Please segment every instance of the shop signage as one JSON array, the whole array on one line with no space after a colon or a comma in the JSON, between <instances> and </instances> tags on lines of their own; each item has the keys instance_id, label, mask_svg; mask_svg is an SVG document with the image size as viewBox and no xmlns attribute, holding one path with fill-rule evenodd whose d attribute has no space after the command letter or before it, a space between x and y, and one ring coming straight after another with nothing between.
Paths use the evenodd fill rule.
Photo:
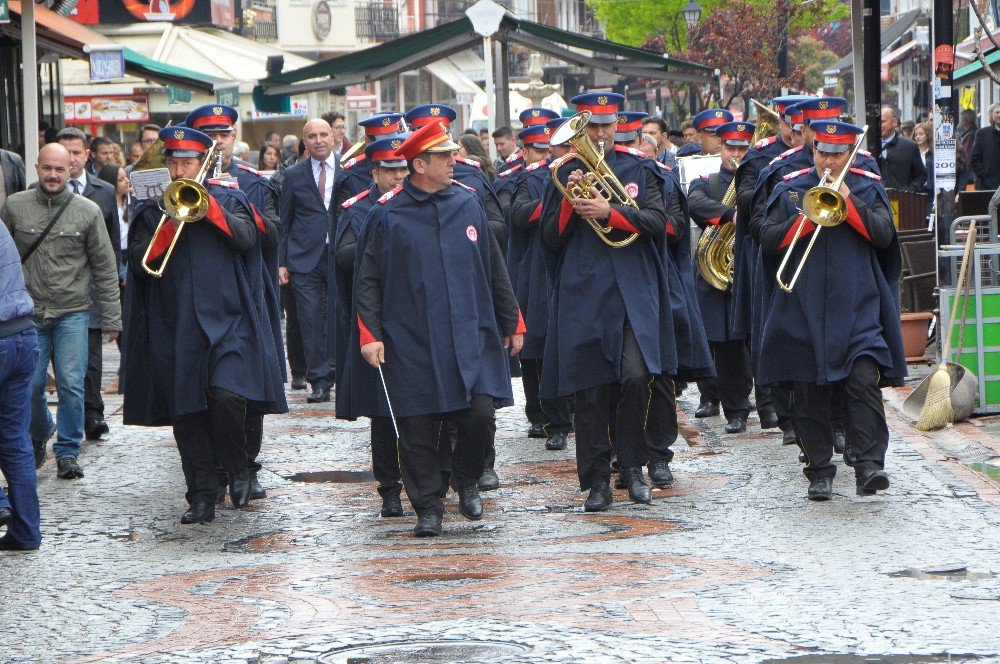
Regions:
<instances>
[{"instance_id":1,"label":"shop signage","mask_svg":"<svg viewBox=\"0 0 1000 664\"><path fill-rule=\"evenodd\" d=\"M215 89L217 103L234 107L238 107L240 95L238 85L222 87Z\"/></svg>"},{"instance_id":2,"label":"shop signage","mask_svg":"<svg viewBox=\"0 0 1000 664\"><path fill-rule=\"evenodd\" d=\"M332 23L332 16L329 4L326 0L318 0L313 6L311 20L313 33L317 40L322 41L326 39L330 32Z\"/></svg>"},{"instance_id":3,"label":"shop signage","mask_svg":"<svg viewBox=\"0 0 1000 664\"><path fill-rule=\"evenodd\" d=\"M148 95L114 95L112 96L66 96L64 103L64 116L67 124L113 124L130 122L135 123L142 123L150 121Z\"/></svg>"},{"instance_id":4,"label":"shop signage","mask_svg":"<svg viewBox=\"0 0 1000 664\"><path fill-rule=\"evenodd\" d=\"M119 46L114 48L104 48L89 51L90 71L90 79L91 83L117 80L125 77L125 62L122 48Z\"/></svg>"}]
</instances>

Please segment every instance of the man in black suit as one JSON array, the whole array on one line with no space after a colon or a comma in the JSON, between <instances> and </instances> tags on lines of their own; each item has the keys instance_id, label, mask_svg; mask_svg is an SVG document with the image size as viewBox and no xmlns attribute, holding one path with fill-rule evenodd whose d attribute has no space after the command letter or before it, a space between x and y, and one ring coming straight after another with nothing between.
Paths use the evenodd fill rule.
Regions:
<instances>
[{"instance_id":1,"label":"man in black suit","mask_svg":"<svg viewBox=\"0 0 1000 664\"><path fill-rule=\"evenodd\" d=\"M323 119L312 119L303 128L303 140L309 157L287 169L279 200L279 214L281 221L281 241L279 249L279 280L281 284L291 283L295 298L307 368L306 377L312 388L306 399L311 403L330 401L333 368L329 360L326 317L327 313L327 267L330 230L332 219L330 208L334 183L340 169L333 149L334 141L331 126Z\"/></svg>"},{"instance_id":2,"label":"man in black suit","mask_svg":"<svg viewBox=\"0 0 1000 664\"><path fill-rule=\"evenodd\" d=\"M976 188L980 190L994 190L1000 188L1000 103L993 103L989 109L989 125L978 130L975 135L971 153L971 166L975 176Z\"/></svg>"},{"instance_id":3,"label":"man in black suit","mask_svg":"<svg viewBox=\"0 0 1000 664\"><path fill-rule=\"evenodd\" d=\"M65 128L57 134L57 141L69 151L71 159L69 189L96 203L101 210L121 276L121 245L115 188L86 171L85 167L90 156L86 134L75 128ZM88 327L88 366L84 383L85 416L84 429L87 440L97 440L110 431L104 419L104 403L101 395L102 365L102 324L100 310L97 306L95 286L91 284L92 303Z\"/></svg>"},{"instance_id":4,"label":"man in black suit","mask_svg":"<svg viewBox=\"0 0 1000 664\"><path fill-rule=\"evenodd\" d=\"M900 118L898 110L885 105L881 110L882 161L881 168L882 183L887 189L892 188L915 192L927 191L927 173L924 167L917 144L899 133Z\"/></svg>"},{"instance_id":5,"label":"man in black suit","mask_svg":"<svg viewBox=\"0 0 1000 664\"><path fill-rule=\"evenodd\" d=\"M24 164L20 156L15 153L6 150L0 149L0 206L10 195L23 191L26 187L26 176Z\"/></svg>"}]
</instances>

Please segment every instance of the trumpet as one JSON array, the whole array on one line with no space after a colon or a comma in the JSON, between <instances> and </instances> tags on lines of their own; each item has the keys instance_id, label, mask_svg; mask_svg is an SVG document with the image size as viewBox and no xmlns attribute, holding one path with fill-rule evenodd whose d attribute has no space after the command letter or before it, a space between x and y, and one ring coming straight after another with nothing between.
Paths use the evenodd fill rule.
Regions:
<instances>
[{"instance_id":1,"label":"trumpet","mask_svg":"<svg viewBox=\"0 0 1000 664\"><path fill-rule=\"evenodd\" d=\"M568 144L576 150L556 159L550 167L553 183L565 198L595 198L596 191L613 203L627 207L639 208L637 202L629 195L624 186L604 160L603 144L595 145L586 132L586 127L592 114L588 111L582 111L572 117L557 129L550 139L550 144L555 146ZM622 248L631 244L640 236L636 233L631 233L623 240L612 240L610 234L617 229L611 226L605 226L595 219L584 219L604 243L614 248ZM582 162L586 171L583 178L571 187L564 186L558 178L559 168L567 161L575 158Z\"/></svg>"},{"instance_id":2,"label":"trumpet","mask_svg":"<svg viewBox=\"0 0 1000 664\"><path fill-rule=\"evenodd\" d=\"M161 277L180 236L185 224L201 220L207 214L210 203L210 196L201 181L207 173L209 167L218 156L218 145L213 145L204 158L194 179L182 178L173 181L165 188L161 207L164 212L156 228L142 259L142 267L149 274L157 278ZM165 226L171 219L181 223L174 233L158 269L149 266L149 256Z\"/></svg>"},{"instance_id":3,"label":"trumpet","mask_svg":"<svg viewBox=\"0 0 1000 664\"><path fill-rule=\"evenodd\" d=\"M822 228L838 226L847 219L847 204L840 190L847 173L863 143L868 130L868 125L864 125L862 133L857 138L847 162L836 179L828 184L831 174L830 169L825 169L819 184L806 192L795 233L779 266L776 277L777 284L785 293L790 293L798 278ZM782 277L798 239L807 220L813 222L817 227L791 279L787 284L783 282Z\"/></svg>"}]
</instances>

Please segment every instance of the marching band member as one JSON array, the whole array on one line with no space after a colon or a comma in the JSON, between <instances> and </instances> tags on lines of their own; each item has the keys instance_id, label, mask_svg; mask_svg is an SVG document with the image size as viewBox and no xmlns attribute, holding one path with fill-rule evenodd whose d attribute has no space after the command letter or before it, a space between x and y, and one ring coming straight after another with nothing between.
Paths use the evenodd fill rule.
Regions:
<instances>
[{"instance_id":1,"label":"marching band member","mask_svg":"<svg viewBox=\"0 0 1000 664\"><path fill-rule=\"evenodd\" d=\"M719 153L720 146L718 138L715 133L715 129L720 125L733 121L733 114L727 110L715 108L703 110L692 118L692 124L698 131L697 140L684 145L678 150L677 157L697 155L715 155Z\"/></svg>"},{"instance_id":2,"label":"marching band member","mask_svg":"<svg viewBox=\"0 0 1000 664\"><path fill-rule=\"evenodd\" d=\"M556 255L540 394L544 397L575 397L577 469L581 488L590 492L584 506L587 511L604 511L612 504L609 430L613 416L618 460L631 500L649 503L652 494L640 468L649 460L643 434L653 375L677 373L677 361L669 294L660 248L667 228L667 216L663 204L663 177L654 161L613 149L620 94L581 94L571 101L591 113L585 134L604 155L604 161L638 207L613 204L596 191L593 198L579 197L567 199L553 187L542 206L541 228L544 245ZM582 163L573 158L557 169L556 176L564 187L572 188L583 178ZM636 234L630 245L610 246L605 242L617 242ZM586 218L610 230L607 234L592 227Z\"/></svg>"},{"instance_id":3,"label":"marching band member","mask_svg":"<svg viewBox=\"0 0 1000 664\"><path fill-rule=\"evenodd\" d=\"M703 321L714 359L717 378L703 380L698 383L703 402L707 399L714 403L720 400L726 420L725 433L741 433L745 431L750 409L749 397L753 383L748 350L743 340L733 336L730 331L731 290L722 291L708 283L699 271L696 276L697 294ZM747 149L756 128L754 124L743 122L732 122L716 126L716 133L720 143L721 167L717 173L703 176L693 181L688 190L688 204L692 220L704 231L710 224L717 225L734 221L736 208L721 201L733 181L737 165Z\"/></svg>"},{"instance_id":4,"label":"marching band member","mask_svg":"<svg viewBox=\"0 0 1000 664\"><path fill-rule=\"evenodd\" d=\"M182 517L181 523L201 523L213 520L218 486L216 464L229 472L231 497L235 508L248 504L251 490L245 441L246 412L274 413L287 411L271 333L260 319L253 292L263 286L251 282L246 266L247 254L257 249L258 233L249 203L232 181L209 179L207 183L208 211L203 220L185 224L167 218L154 243L154 233L162 215L156 200L145 200L137 204L130 229L129 264L135 266L128 281L129 320L123 376L124 392L124 423L145 426L172 426L182 461L190 507ZM171 178L195 178L214 139L189 127L167 127L159 133ZM165 267L160 279L148 275L142 265L148 248L149 263ZM168 265L162 266L168 246L176 233L181 233Z\"/></svg>"},{"instance_id":5,"label":"marching band member","mask_svg":"<svg viewBox=\"0 0 1000 664\"><path fill-rule=\"evenodd\" d=\"M842 390L847 406L849 436L856 458L854 466L858 495L871 495L890 486L883 466L889 437L880 390L881 384L902 384L906 369L899 318L900 251L886 194L878 175L848 163L861 128L832 120L812 121L814 166L787 174L771 194L760 234L767 278L777 279L779 256L798 234L799 239L790 258L789 275L802 260L806 262L792 292L775 291L764 323L759 370L762 383L791 385L795 428L807 457L808 498L827 501L832 495L832 481L837 469L831 462L834 439L831 405L834 390ZM834 184L845 174L839 190L846 203L846 221L836 226L819 228L807 219L800 225L800 211L807 191L818 185L828 169L827 185ZM807 258L806 248L815 233L815 245Z\"/></svg>"},{"instance_id":6,"label":"marching band member","mask_svg":"<svg viewBox=\"0 0 1000 664\"><path fill-rule=\"evenodd\" d=\"M366 147L364 152L346 161L342 165L341 175L334 184L334 198L336 204L333 208L335 216L339 214L345 201L368 189L372 186L372 174L373 166L367 152L367 146L373 142L381 139L394 137L402 133L401 121L404 116L400 113L380 113L359 122L358 126L363 128Z\"/></svg>"},{"instance_id":7,"label":"marching band member","mask_svg":"<svg viewBox=\"0 0 1000 664\"><path fill-rule=\"evenodd\" d=\"M455 420L458 431L451 476L462 515L473 520L482 519L483 509L477 486L484 470L484 449L494 432L494 407L513 405L506 347L514 355L521 349L524 328L499 247L491 233L480 201L467 188L453 183L455 145L440 122L428 122L412 133L395 153L407 160L410 176L369 212L365 235L357 247L361 257L354 284L359 342L364 359L383 373L399 432L400 465L407 494L418 516L416 536L440 535L442 522L441 473L435 454L443 419Z\"/></svg>"},{"instance_id":8,"label":"marching band member","mask_svg":"<svg viewBox=\"0 0 1000 664\"><path fill-rule=\"evenodd\" d=\"M522 129L517 136L522 142L522 148L506 159L493 185L502 208L509 215L512 198L517 189L520 175L526 166L544 159L548 156L548 142L546 138L544 149L530 148L528 144L524 142L524 136L529 135L537 138L539 134L537 128L544 128L548 121L560 117L556 112L541 108L529 108L519 113L519 118L522 124Z\"/></svg>"}]
</instances>

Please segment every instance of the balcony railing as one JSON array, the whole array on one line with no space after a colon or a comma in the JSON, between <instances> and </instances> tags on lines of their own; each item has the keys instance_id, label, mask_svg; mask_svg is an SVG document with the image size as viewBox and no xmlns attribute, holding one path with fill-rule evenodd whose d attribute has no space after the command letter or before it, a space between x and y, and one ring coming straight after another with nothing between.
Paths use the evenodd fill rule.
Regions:
<instances>
[{"instance_id":1,"label":"balcony railing","mask_svg":"<svg viewBox=\"0 0 1000 664\"><path fill-rule=\"evenodd\" d=\"M399 16L398 7L391 1L380 1L376 0L369 2L358 2L355 6L356 34L358 39L362 41L381 43L397 39L401 36L399 25Z\"/></svg>"},{"instance_id":2,"label":"balcony railing","mask_svg":"<svg viewBox=\"0 0 1000 664\"><path fill-rule=\"evenodd\" d=\"M252 33L254 41L269 42L277 41L278 37L277 30L277 23L273 20L260 20L258 19L254 21L252 28Z\"/></svg>"}]
</instances>

